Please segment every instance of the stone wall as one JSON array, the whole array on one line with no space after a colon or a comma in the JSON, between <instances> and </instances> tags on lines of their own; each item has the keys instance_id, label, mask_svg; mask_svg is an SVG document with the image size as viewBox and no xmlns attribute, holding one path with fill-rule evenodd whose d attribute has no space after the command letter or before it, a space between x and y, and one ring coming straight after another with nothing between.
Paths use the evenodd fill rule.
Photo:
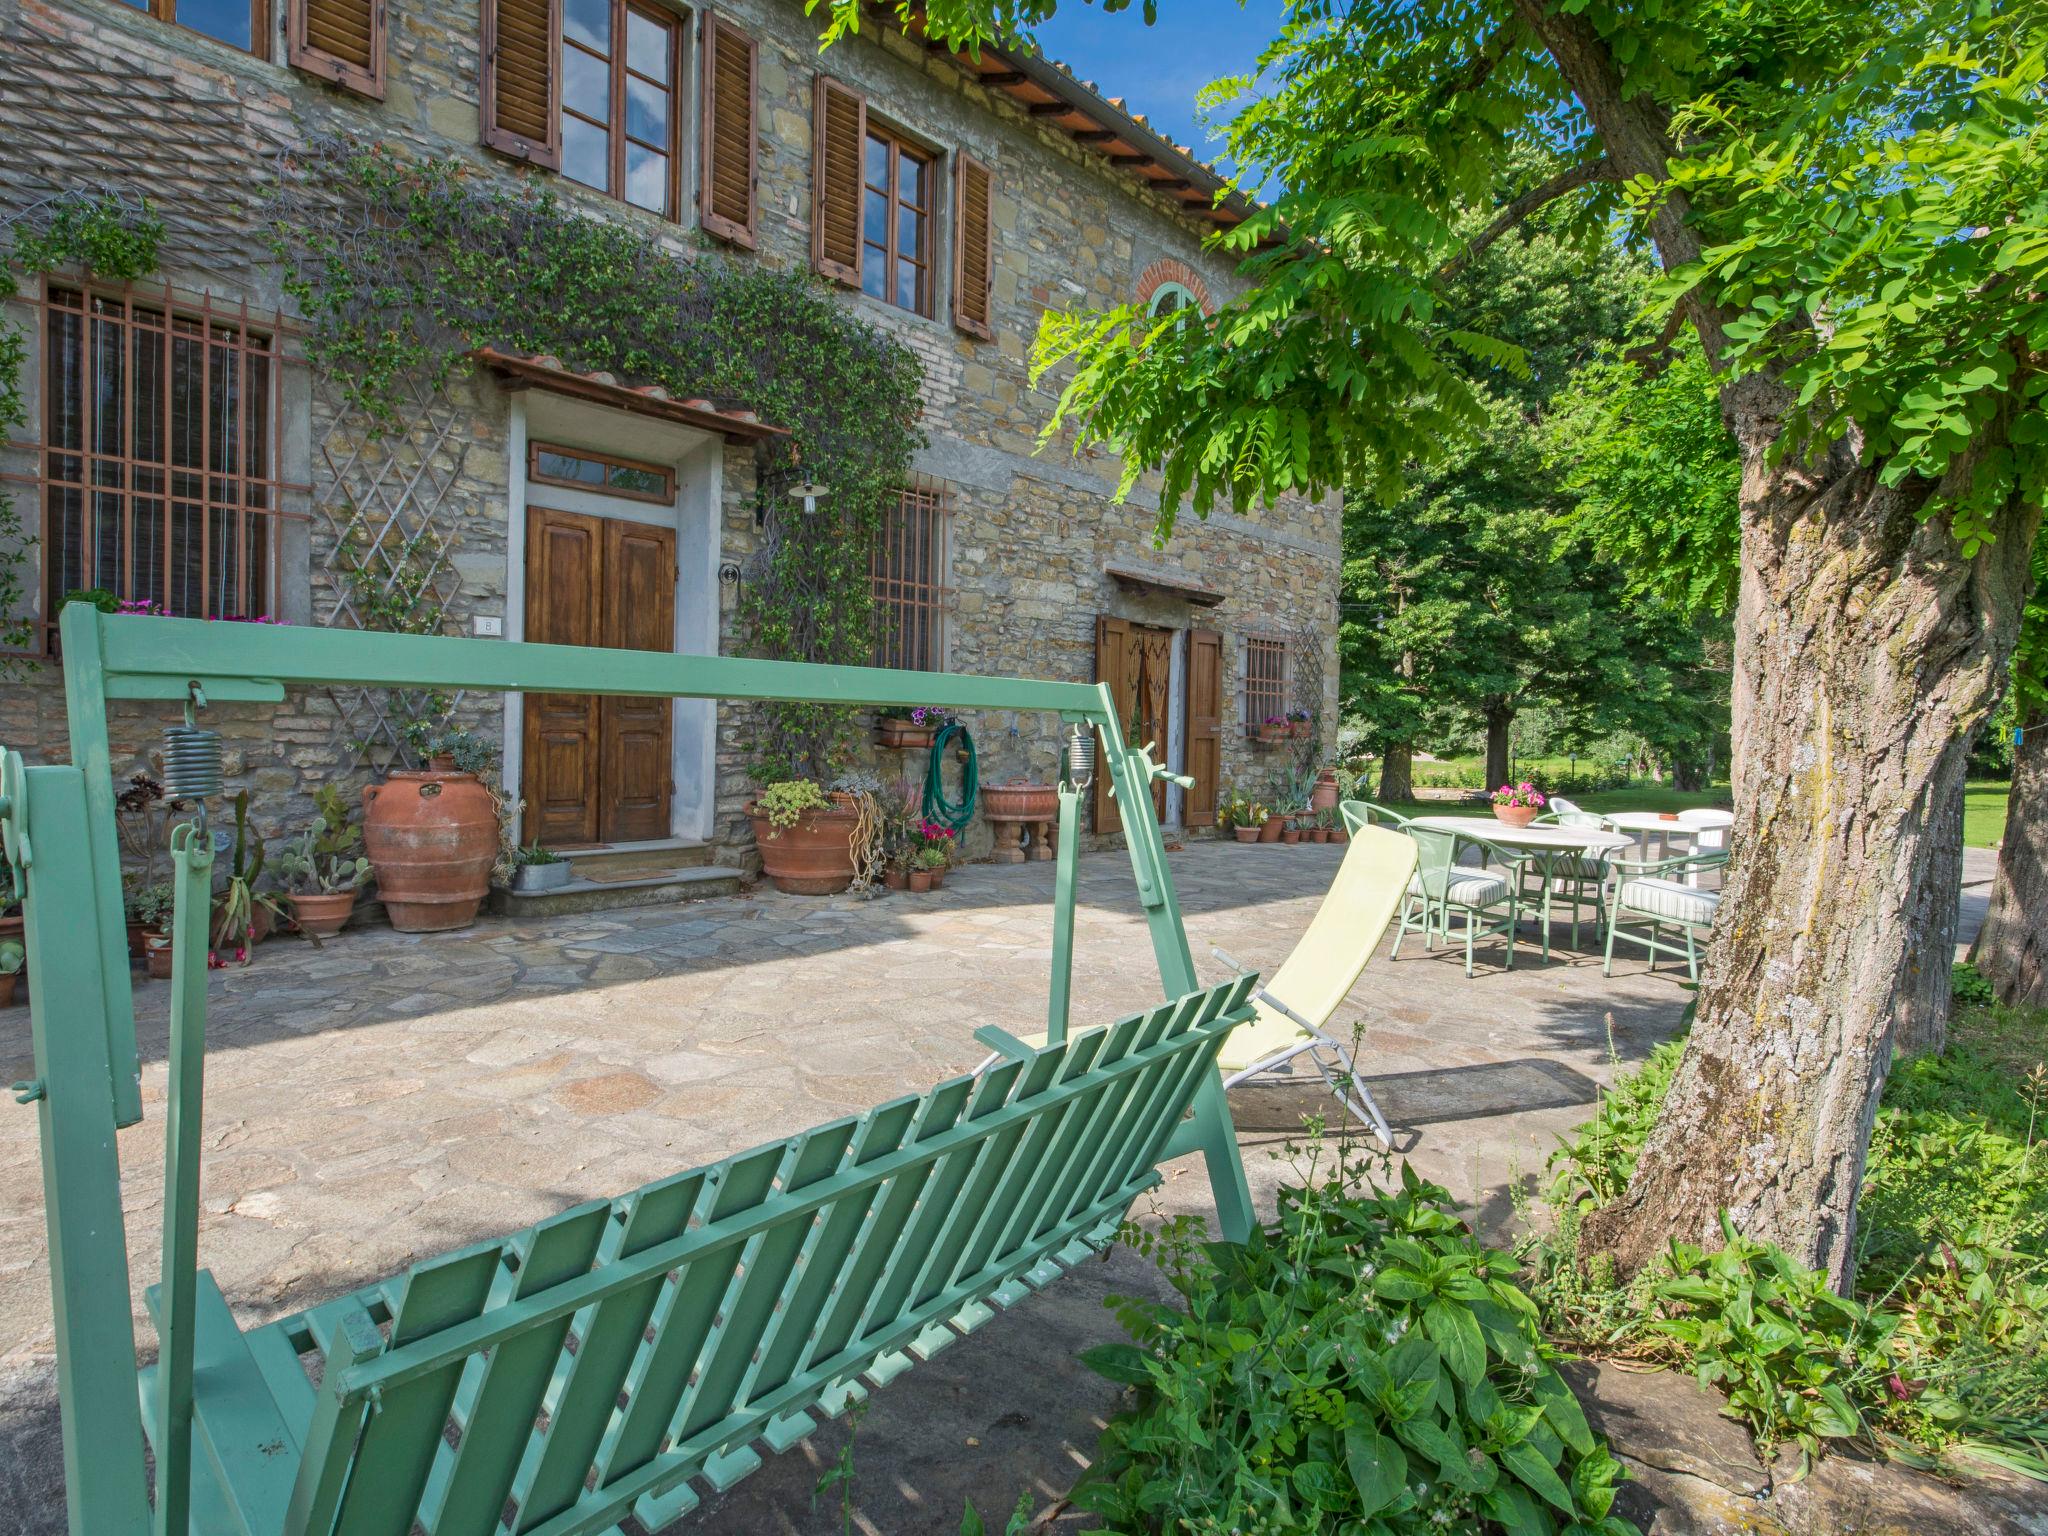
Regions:
<instances>
[{"instance_id":1,"label":"stone wall","mask_svg":"<svg viewBox=\"0 0 2048 1536\"><path fill-rule=\"evenodd\" d=\"M953 496L948 669L1091 680L1096 615L1225 631L1224 780L1267 794L1277 766L1235 730L1239 656L1246 631L1315 631L1326 747L1334 744L1339 512L1296 502L1182 523L1166 550L1150 547L1156 504L1143 486L1126 506L1112 503L1115 463L1037 442L1058 382L1030 383L1029 346L1044 308L1109 305L1138 297L1164 273L1220 300L1237 286L1228 265L1202 251L1199 228L1162 198L902 39L865 35L820 57L803 8L786 0L749 0L721 10L760 39L760 261L783 268L808 264L812 80L821 67L867 92L874 115L943 150L970 150L994 172L995 280L992 342L952 328L945 259L930 320L849 292L845 302L917 353L926 373L922 474L944 482ZM544 177L571 202L602 217L629 220L681 254L694 250L699 235L479 148L475 4L390 8L389 88L384 103L369 103L283 68L282 7L266 59L253 58L109 0L0 0L0 211L94 180L147 191L166 221L165 276L180 286L275 309L282 302L260 229L261 204L282 152L314 135L346 130L465 159L493 178ZM335 529L365 498L392 497L446 541L450 629L506 614L509 397L487 378L460 379L441 399L420 401L407 435L372 444L302 366L280 449L300 538L279 594L279 613L294 622L333 623L341 594L332 574ZM304 816L318 782L366 776L362 740L378 735L364 699L318 692L272 709L237 705L212 711L265 826L281 832ZM717 838L723 859L748 861L743 767L755 727L751 710L726 706L719 712ZM1053 772L1054 721L972 717L985 781ZM48 760L66 751L53 667L31 683L0 686L0 740ZM723 558L743 560L755 550L753 451L734 444L724 453ZM1102 572L1109 561L1179 571L1225 594L1216 610L1122 592ZM113 721L117 766L143 768L168 710L122 705ZM474 695L457 712L478 730L501 730L498 700ZM922 764L863 754L886 778ZM7 319L32 327L37 311L17 302ZM725 606L722 641L737 648L732 604ZM33 461L10 449L0 467L19 473ZM977 826L968 851L987 847L987 829Z\"/></svg>"}]
</instances>

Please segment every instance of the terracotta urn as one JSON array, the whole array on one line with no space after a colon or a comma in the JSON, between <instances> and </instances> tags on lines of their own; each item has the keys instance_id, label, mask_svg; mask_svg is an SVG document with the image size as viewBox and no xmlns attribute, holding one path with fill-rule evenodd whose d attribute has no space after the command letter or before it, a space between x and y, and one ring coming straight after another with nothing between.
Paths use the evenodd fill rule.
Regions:
<instances>
[{"instance_id":1,"label":"terracotta urn","mask_svg":"<svg viewBox=\"0 0 2048 1536\"><path fill-rule=\"evenodd\" d=\"M1524 828L1530 825L1539 813L1539 808L1532 805L1513 806L1497 803L1493 804L1493 813L1500 822L1512 828Z\"/></svg>"},{"instance_id":2,"label":"terracotta urn","mask_svg":"<svg viewBox=\"0 0 2048 1536\"><path fill-rule=\"evenodd\" d=\"M1056 819L1058 814L1057 792L1053 786L1022 780L1013 780L1008 782L981 786L980 797L984 816L992 821L1048 822Z\"/></svg>"},{"instance_id":3,"label":"terracotta urn","mask_svg":"<svg viewBox=\"0 0 2048 1536\"><path fill-rule=\"evenodd\" d=\"M334 893L312 892L293 895L289 898L295 924L300 931L318 939L332 938L339 934L351 915L357 899L357 891L352 889Z\"/></svg>"},{"instance_id":4,"label":"terracotta urn","mask_svg":"<svg viewBox=\"0 0 2048 1536\"><path fill-rule=\"evenodd\" d=\"M391 922L400 932L428 932L462 928L473 922L487 891L500 844L495 801L475 774L431 769L424 771L395 771L383 783L364 786L363 844Z\"/></svg>"},{"instance_id":5,"label":"terracotta urn","mask_svg":"<svg viewBox=\"0 0 2048 1536\"><path fill-rule=\"evenodd\" d=\"M1312 789L1310 803L1312 809L1319 811L1336 807L1340 798L1340 791L1335 769L1325 767L1319 774Z\"/></svg>"},{"instance_id":6,"label":"terracotta urn","mask_svg":"<svg viewBox=\"0 0 2048 1536\"><path fill-rule=\"evenodd\" d=\"M850 796L833 794L830 809L804 811L793 826L777 827L751 805L747 809L763 864L763 873L778 890L790 894L833 895L850 887L854 871L853 839L858 823L858 812Z\"/></svg>"}]
</instances>

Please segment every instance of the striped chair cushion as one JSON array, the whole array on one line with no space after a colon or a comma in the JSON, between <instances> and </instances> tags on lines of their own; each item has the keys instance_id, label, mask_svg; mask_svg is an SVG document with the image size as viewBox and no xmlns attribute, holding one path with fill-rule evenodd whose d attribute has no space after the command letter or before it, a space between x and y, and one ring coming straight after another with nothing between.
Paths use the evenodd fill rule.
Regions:
<instances>
[{"instance_id":1,"label":"striped chair cushion","mask_svg":"<svg viewBox=\"0 0 2048 1536\"><path fill-rule=\"evenodd\" d=\"M1444 895L1452 905L1481 908L1505 901L1510 893L1507 881L1496 875L1459 870L1451 874ZM1422 875L1418 873L1410 879L1409 892L1415 896L1427 896Z\"/></svg>"},{"instance_id":2,"label":"striped chair cushion","mask_svg":"<svg viewBox=\"0 0 2048 1536\"><path fill-rule=\"evenodd\" d=\"M1624 882L1619 893L1621 907L1643 914L1674 922L1703 927L1712 925L1720 900L1719 892L1696 889L1679 881L1655 877L1643 877Z\"/></svg>"}]
</instances>

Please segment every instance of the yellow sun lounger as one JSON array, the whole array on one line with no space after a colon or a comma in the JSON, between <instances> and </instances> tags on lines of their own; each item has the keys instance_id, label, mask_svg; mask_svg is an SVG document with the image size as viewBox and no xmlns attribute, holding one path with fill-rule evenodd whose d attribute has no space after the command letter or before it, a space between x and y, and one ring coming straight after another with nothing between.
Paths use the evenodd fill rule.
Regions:
<instances>
[{"instance_id":1,"label":"yellow sun lounger","mask_svg":"<svg viewBox=\"0 0 2048 1536\"><path fill-rule=\"evenodd\" d=\"M1226 1088L1264 1078L1289 1076L1282 1070L1296 1057L1306 1053L1337 1098L1391 1149L1391 1129L1358 1074L1349 1045L1325 1029L1369 961L1405 898L1417 863L1417 846L1404 833L1357 823L1340 869L1308 928L1280 969L1251 996L1257 1017L1230 1032L1217 1058ZM1215 955L1241 973L1248 969L1218 949ZM1045 1034L1021 1037L1033 1047L1043 1046ZM992 1054L976 1071L982 1071L1001 1058Z\"/></svg>"},{"instance_id":2,"label":"yellow sun lounger","mask_svg":"<svg viewBox=\"0 0 2048 1536\"><path fill-rule=\"evenodd\" d=\"M1257 1018L1233 1030L1218 1056L1226 1088L1275 1075L1296 1057L1306 1053L1336 1097L1392 1148L1391 1130L1359 1076L1348 1044L1328 1032L1327 1027L1376 949L1404 899L1417 862L1416 844L1401 832L1361 824L1354 830L1348 851L1313 920L1285 962L1252 996ZM1218 956L1241 971L1245 968L1218 950Z\"/></svg>"}]
</instances>

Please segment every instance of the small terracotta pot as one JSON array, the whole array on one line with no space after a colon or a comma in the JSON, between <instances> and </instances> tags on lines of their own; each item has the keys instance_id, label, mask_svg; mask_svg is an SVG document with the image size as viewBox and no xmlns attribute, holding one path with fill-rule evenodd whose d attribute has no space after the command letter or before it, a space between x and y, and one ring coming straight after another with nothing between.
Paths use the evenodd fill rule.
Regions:
<instances>
[{"instance_id":1,"label":"small terracotta pot","mask_svg":"<svg viewBox=\"0 0 2048 1536\"><path fill-rule=\"evenodd\" d=\"M1325 767L1320 773L1312 789L1310 800L1311 807L1318 811L1335 808L1339 802L1340 792L1335 770Z\"/></svg>"},{"instance_id":2,"label":"small terracotta pot","mask_svg":"<svg viewBox=\"0 0 2048 1536\"><path fill-rule=\"evenodd\" d=\"M10 1008L16 1005L18 984L21 978L19 972L0 974L0 1008Z\"/></svg>"},{"instance_id":3,"label":"small terracotta pot","mask_svg":"<svg viewBox=\"0 0 2048 1536\"><path fill-rule=\"evenodd\" d=\"M929 871L931 889L936 890L943 886L946 878L950 871L948 866L942 866Z\"/></svg>"},{"instance_id":4,"label":"small terracotta pot","mask_svg":"<svg viewBox=\"0 0 2048 1536\"><path fill-rule=\"evenodd\" d=\"M147 974L151 979L168 980L173 974L173 952L168 937L152 936L146 943L145 951Z\"/></svg>"},{"instance_id":5,"label":"small terracotta pot","mask_svg":"<svg viewBox=\"0 0 2048 1536\"><path fill-rule=\"evenodd\" d=\"M1350 842L1350 833L1348 829L1341 826L1331 830L1329 839L1332 843L1343 844Z\"/></svg>"},{"instance_id":6,"label":"small terracotta pot","mask_svg":"<svg viewBox=\"0 0 2048 1536\"><path fill-rule=\"evenodd\" d=\"M1530 825L1539 813L1539 808L1530 805L1510 806L1496 803L1493 807L1493 814L1501 823L1514 828L1524 828Z\"/></svg>"},{"instance_id":7,"label":"small terracotta pot","mask_svg":"<svg viewBox=\"0 0 2048 1536\"><path fill-rule=\"evenodd\" d=\"M765 875L778 890L790 894L827 895L844 891L851 883L854 871L852 839L860 818L849 796L834 795L831 808L804 812L793 826L780 829L748 807Z\"/></svg>"},{"instance_id":8,"label":"small terracotta pot","mask_svg":"<svg viewBox=\"0 0 2048 1536\"><path fill-rule=\"evenodd\" d=\"M1329 839L1329 829L1321 827L1311 828L1308 835L1311 841L1317 843L1326 843Z\"/></svg>"},{"instance_id":9,"label":"small terracotta pot","mask_svg":"<svg viewBox=\"0 0 2048 1536\"><path fill-rule=\"evenodd\" d=\"M883 881L885 888L893 890L903 890L907 888L908 880L908 872L900 868L892 866L884 869Z\"/></svg>"},{"instance_id":10,"label":"small terracotta pot","mask_svg":"<svg viewBox=\"0 0 2048 1536\"><path fill-rule=\"evenodd\" d=\"M498 819L491 795L474 774L432 770L392 772L385 783L364 786L364 847L393 927L402 932L432 932L465 927L473 921L489 888L490 874L498 854Z\"/></svg>"},{"instance_id":11,"label":"small terracotta pot","mask_svg":"<svg viewBox=\"0 0 2048 1536\"><path fill-rule=\"evenodd\" d=\"M1283 831L1281 839L1284 844L1291 845L1298 844L1302 839L1303 835L1302 830L1289 824Z\"/></svg>"},{"instance_id":12,"label":"small terracotta pot","mask_svg":"<svg viewBox=\"0 0 2048 1536\"><path fill-rule=\"evenodd\" d=\"M140 921L131 920L126 925L130 958L142 958L145 953L144 941L145 937L144 925Z\"/></svg>"},{"instance_id":13,"label":"small terracotta pot","mask_svg":"<svg viewBox=\"0 0 2048 1536\"><path fill-rule=\"evenodd\" d=\"M289 898L295 922L300 931L320 939L332 938L340 933L352 913L358 893L352 889L343 892L295 894Z\"/></svg>"},{"instance_id":14,"label":"small terracotta pot","mask_svg":"<svg viewBox=\"0 0 2048 1536\"><path fill-rule=\"evenodd\" d=\"M907 882L909 891L913 893L928 892L932 887L932 871L918 869L907 872Z\"/></svg>"},{"instance_id":15,"label":"small terracotta pot","mask_svg":"<svg viewBox=\"0 0 2048 1536\"><path fill-rule=\"evenodd\" d=\"M1286 823L1283 817L1269 817L1259 829L1258 841L1262 843L1280 842Z\"/></svg>"},{"instance_id":16,"label":"small terracotta pot","mask_svg":"<svg viewBox=\"0 0 2048 1536\"><path fill-rule=\"evenodd\" d=\"M1232 829L1236 841L1240 843L1256 843L1260 838L1260 828L1248 826L1239 826Z\"/></svg>"}]
</instances>

